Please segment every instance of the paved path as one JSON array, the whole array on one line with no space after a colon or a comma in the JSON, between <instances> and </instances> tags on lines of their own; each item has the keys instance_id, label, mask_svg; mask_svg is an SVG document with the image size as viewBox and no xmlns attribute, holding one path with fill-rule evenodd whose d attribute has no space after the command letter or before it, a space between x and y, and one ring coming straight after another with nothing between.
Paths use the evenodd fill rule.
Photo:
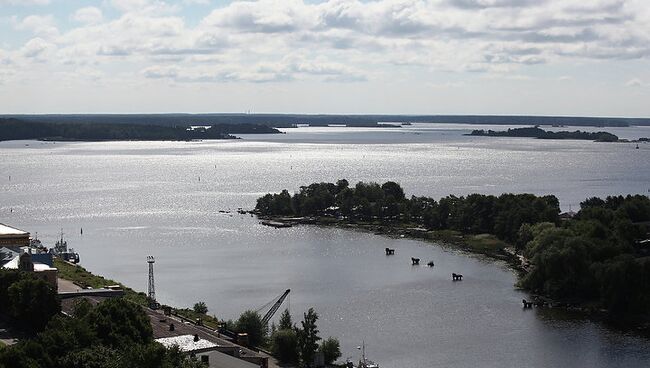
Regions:
<instances>
[{"instance_id":1,"label":"paved path","mask_svg":"<svg viewBox=\"0 0 650 368\"><path fill-rule=\"evenodd\" d=\"M60 278L58 278L58 291L61 292L75 292L82 289L81 288L81 287L75 284L71 281Z\"/></svg>"}]
</instances>

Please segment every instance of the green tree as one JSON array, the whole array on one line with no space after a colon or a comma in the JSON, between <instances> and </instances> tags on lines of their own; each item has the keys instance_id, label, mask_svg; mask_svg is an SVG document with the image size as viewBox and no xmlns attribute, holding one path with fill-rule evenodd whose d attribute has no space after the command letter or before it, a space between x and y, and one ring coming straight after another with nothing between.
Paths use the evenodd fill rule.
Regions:
<instances>
[{"instance_id":1,"label":"green tree","mask_svg":"<svg viewBox=\"0 0 650 368\"><path fill-rule=\"evenodd\" d=\"M195 303L193 307L194 312L202 314L206 314L208 311L207 305L202 301Z\"/></svg>"},{"instance_id":2,"label":"green tree","mask_svg":"<svg viewBox=\"0 0 650 368\"><path fill-rule=\"evenodd\" d=\"M241 314L236 323L236 331L242 333L247 333L248 335L249 344L253 346L259 346L265 343L268 332L268 326L262 322L262 319L259 313L251 310L247 310Z\"/></svg>"},{"instance_id":3,"label":"green tree","mask_svg":"<svg viewBox=\"0 0 650 368\"><path fill-rule=\"evenodd\" d=\"M273 354L283 363L296 363L298 360L298 336L296 330L292 329L281 329L274 333L271 338L271 349Z\"/></svg>"},{"instance_id":4,"label":"green tree","mask_svg":"<svg viewBox=\"0 0 650 368\"><path fill-rule=\"evenodd\" d=\"M288 309L285 309L282 313L280 317L278 329L281 330L293 329L293 324L291 316Z\"/></svg>"},{"instance_id":5,"label":"green tree","mask_svg":"<svg viewBox=\"0 0 650 368\"><path fill-rule=\"evenodd\" d=\"M310 307L304 315L303 321L301 322L302 328L298 330L298 343L301 359L304 366L311 367L316 352L318 348L318 342L321 338L318 335L319 331L317 328L316 322L318 318L318 314Z\"/></svg>"},{"instance_id":6,"label":"green tree","mask_svg":"<svg viewBox=\"0 0 650 368\"><path fill-rule=\"evenodd\" d=\"M381 188L383 191L385 197L392 197L395 201L400 202L405 199L405 195L403 190L397 182L389 181L382 184Z\"/></svg>"},{"instance_id":7,"label":"green tree","mask_svg":"<svg viewBox=\"0 0 650 368\"><path fill-rule=\"evenodd\" d=\"M26 276L21 280L13 283L8 289L8 298L10 306L10 314L25 326L32 331L41 331L52 317L60 312L60 302L55 290L47 283L30 275Z\"/></svg>"},{"instance_id":8,"label":"green tree","mask_svg":"<svg viewBox=\"0 0 650 368\"><path fill-rule=\"evenodd\" d=\"M340 344L336 338L329 337L323 341L319 347L319 351L323 353L325 364L329 365L333 363L337 358L341 357Z\"/></svg>"},{"instance_id":9,"label":"green tree","mask_svg":"<svg viewBox=\"0 0 650 368\"><path fill-rule=\"evenodd\" d=\"M122 347L134 344L145 344L153 341L153 332L149 318L140 306L129 302L121 298L111 298L101 303L90 312L86 318L88 322L96 332L97 336L102 343L108 346L118 347Z\"/></svg>"}]
</instances>

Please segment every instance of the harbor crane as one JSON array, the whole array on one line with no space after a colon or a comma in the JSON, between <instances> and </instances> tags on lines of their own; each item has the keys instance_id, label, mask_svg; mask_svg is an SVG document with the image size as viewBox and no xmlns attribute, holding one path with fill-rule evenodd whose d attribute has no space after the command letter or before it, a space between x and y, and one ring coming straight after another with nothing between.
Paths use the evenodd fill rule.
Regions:
<instances>
[{"instance_id":1,"label":"harbor crane","mask_svg":"<svg viewBox=\"0 0 650 368\"><path fill-rule=\"evenodd\" d=\"M277 298L275 298L270 302L258 309L256 312L259 312L264 309L271 303L275 300L275 302L262 318L262 322L265 326L266 325L277 311L290 292L290 289L287 289L284 293Z\"/></svg>"}]
</instances>

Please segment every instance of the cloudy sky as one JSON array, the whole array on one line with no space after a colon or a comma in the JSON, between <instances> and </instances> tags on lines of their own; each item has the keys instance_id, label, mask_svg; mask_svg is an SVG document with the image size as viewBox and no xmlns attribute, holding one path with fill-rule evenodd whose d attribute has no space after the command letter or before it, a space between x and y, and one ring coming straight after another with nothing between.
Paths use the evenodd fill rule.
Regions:
<instances>
[{"instance_id":1,"label":"cloudy sky","mask_svg":"<svg viewBox=\"0 0 650 368\"><path fill-rule=\"evenodd\" d=\"M233 1L217 0L0 0L0 113L167 112L245 112L460 114L522 114L650 117L650 2L645 0L381 0L374 1L334 0L325 1L293 0Z\"/></svg>"}]
</instances>

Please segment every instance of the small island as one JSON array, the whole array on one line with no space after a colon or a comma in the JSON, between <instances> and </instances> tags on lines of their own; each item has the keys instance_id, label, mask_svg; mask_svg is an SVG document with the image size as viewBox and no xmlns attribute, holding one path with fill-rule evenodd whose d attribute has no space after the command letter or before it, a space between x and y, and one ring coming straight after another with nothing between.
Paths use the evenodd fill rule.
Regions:
<instances>
[{"instance_id":1,"label":"small island","mask_svg":"<svg viewBox=\"0 0 650 368\"><path fill-rule=\"evenodd\" d=\"M282 132L274 128L265 125L253 124L238 124L228 123L200 126L171 126L136 124L104 123L87 123L81 122L59 123L37 122L12 118L0 118L0 141L11 140L26 140L31 139L57 141L120 141L129 140L146 141L214 139L238 139L232 134L277 134Z\"/></svg>"},{"instance_id":2,"label":"small island","mask_svg":"<svg viewBox=\"0 0 650 368\"><path fill-rule=\"evenodd\" d=\"M279 222L340 226L366 230L391 236L409 237L441 242L495 258L509 260L520 272L519 286L536 295L536 303L567 308L648 329L650 325L650 223L650 198L643 195L611 196L605 199L589 198L582 202L579 213L561 213L558 199L552 195L520 194L449 196L436 200L429 197L406 196L400 185L391 181L384 183L360 182L352 186L344 178L336 183L315 183L302 187L292 195L286 190L276 194L267 194L257 200L255 211L259 217Z\"/></svg>"},{"instance_id":3,"label":"small island","mask_svg":"<svg viewBox=\"0 0 650 368\"><path fill-rule=\"evenodd\" d=\"M618 136L607 132L585 132L578 130L572 132L568 131L561 131L557 132L547 131L536 126L534 127L528 127L509 129L507 131L479 130L474 130L468 135L475 136L504 137L527 137L541 139L566 139L589 140L600 142L615 142L619 141Z\"/></svg>"}]
</instances>

